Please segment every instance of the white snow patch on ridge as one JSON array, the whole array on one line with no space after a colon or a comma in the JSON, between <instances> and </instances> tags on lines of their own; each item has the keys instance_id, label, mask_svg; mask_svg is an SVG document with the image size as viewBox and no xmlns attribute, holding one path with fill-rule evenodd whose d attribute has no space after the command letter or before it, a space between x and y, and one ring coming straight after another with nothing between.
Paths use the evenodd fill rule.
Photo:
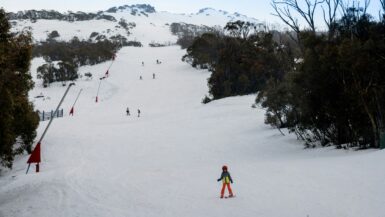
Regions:
<instances>
[{"instance_id":1,"label":"white snow patch on ridge","mask_svg":"<svg viewBox=\"0 0 385 217\"><path fill-rule=\"evenodd\" d=\"M45 41L50 33L55 30L59 33L60 37L55 40L69 41L75 36L82 40L88 40L92 32L96 32L108 37L119 35L125 36L129 40L136 40L142 42L146 47L150 42L167 43L175 43L177 38L171 34L169 27L170 23L180 22L197 25L216 26L220 26L224 27L228 21L241 20L258 23L258 20L241 15L236 13L232 15L226 12L213 9L202 9L198 14L178 14L167 12L160 12L146 13L146 15L140 13L144 9L127 7L129 8L121 9L114 13L103 12L106 15L114 16L117 21L111 21L102 19L98 20L80 21L75 21L71 22L67 21L38 19L35 23L28 20L12 20L13 25L11 30L18 33L24 29L30 29L35 42ZM128 37L126 30L120 27L118 23L122 17L128 22L136 22L136 27L129 30L131 34ZM134 9L139 11L135 15L131 13ZM146 35L149 31L151 35Z\"/></svg>"}]
</instances>

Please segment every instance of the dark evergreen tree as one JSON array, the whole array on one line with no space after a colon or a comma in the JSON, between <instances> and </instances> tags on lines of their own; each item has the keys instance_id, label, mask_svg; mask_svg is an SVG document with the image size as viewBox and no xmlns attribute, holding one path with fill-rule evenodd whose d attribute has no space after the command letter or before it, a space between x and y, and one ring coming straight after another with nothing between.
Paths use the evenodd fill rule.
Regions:
<instances>
[{"instance_id":1,"label":"dark evergreen tree","mask_svg":"<svg viewBox=\"0 0 385 217\"><path fill-rule=\"evenodd\" d=\"M340 20L330 25L335 27L328 34L317 34L313 31L301 31L298 36L303 52L302 58L284 78L283 82L273 82L260 92L257 100L262 106L267 108L266 122L277 127L288 127L297 134L299 138L304 139L309 147L317 144L326 145L334 145L341 147L346 145L364 148L370 147L378 148L385 131L385 121L383 115L385 111L385 77L384 73L385 58L385 24L381 22L373 22L370 17L357 8L352 7L347 9L347 13Z\"/></svg>"},{"instance_id":2,"label":"dark evergreen tree","mask_svg":"<svg viewBox=\"0 0 385 217\"><path fill-rule=\"evenodd\" d=\"M27 33L16 36L12 36L9 31L10 27L4 10L0 8L0 158L1 164L7 167L12 167L12 162L16 152L15 144L18 140L19 145L27 151L31 151L31 145L36 135L36 129L39 122L37 114L33 110L32 104L28 100L28 92L33 86L29 70L31 55L31 36Z\"/></svg>"},{"instance_id":3,"label":"dark evergreen tree","mask_svg":"<svg viewBox=\"0 0 385 217\"><path fill-rule=\"evenodd\" d=\"M49 34L48 35L48 40L54 40L56 38L60 36L58 32L58 31L55 30L53 31Z\"/></svg>"},{"instance_id":4,"label":"dark evergreen tree","mask_svg":"<svg viewBox=\"0 0 385 217\"><path fill-rule=\"evenodd\" d=\"M281 80L288 68L292 66L293 59L289 47L281 46L273 40L273 34L266 32L259 32L252 34L249 33L255 29L255 25L239 21L226 24L226 31L232 31L232 36L226 36L212 33L208 33L196 38L193 43L187 50L187 55L183 56L183 60L190 63L193 67L206 68L213 72L208 80L209 91L213 99L217 99L229 96L240 95L255 93L263 89L269 79L276 79Z\"/></svg>"}]
</instances>

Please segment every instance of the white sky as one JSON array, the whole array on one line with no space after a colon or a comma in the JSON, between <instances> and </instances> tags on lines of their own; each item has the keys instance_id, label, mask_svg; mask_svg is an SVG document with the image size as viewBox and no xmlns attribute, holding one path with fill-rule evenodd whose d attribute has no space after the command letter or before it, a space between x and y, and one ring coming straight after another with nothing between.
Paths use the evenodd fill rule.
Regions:
<instances>
[{"instance_id":1,"label":"white sky","mask_svg":"<svg viewBox=\"0 0 385 217\"><path fill-rule=\"evenodd\" d=\"M134 1L128 0L63 0L59 1L55 0L0 0L0 7L3 7L7 11L17 11L31 9L52 9L60 11L76 11L95 12L101 10L106 10L111 7L116 6L136 4L149 4L155 7L156 11L166 11L176 13L196 13L200 8L210 7L227 11L232 13L237 12L264 21L271 23L279 21L279 19L270 14L274 11L270 5L271 0L144 0L142 1L138 0ZM371 6L369 11L376 19L378 16L378 12L380 9L380 0L371 0Z\"/></svg>"}]
</instances>

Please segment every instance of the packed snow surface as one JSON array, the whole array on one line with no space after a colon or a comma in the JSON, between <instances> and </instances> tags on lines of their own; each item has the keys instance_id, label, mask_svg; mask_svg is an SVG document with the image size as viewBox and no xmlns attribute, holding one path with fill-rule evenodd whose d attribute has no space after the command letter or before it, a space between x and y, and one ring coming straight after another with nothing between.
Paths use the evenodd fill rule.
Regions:
<instances>
[{"instance_id":1,"label":"packed snow surface","mask_svg":"<svg viewBox=\"0 0 385 217\"><path fill-rule=\"evenodd\" d=\"M99 82L110 62L90 67L82 67L81 72L94 72L94 80L81 79L71 89L62 107L66 110L63 118L55 119L42 144L42 155L41 172L36 174L33 169L25 175L27 155L16 161L13 170L5 173L0 179L0 217L38 216L42 217L61 216L65 217L76 216L87 217L122 216L192 216L336 216L383 216L384 211L385 179L384 166L384 151L343 151L330 148L306 149L291 135L283 136L263 123L263 110L250 108L255 96L234 97L216 101L204 105L199 102L207 92L206 80L209 75L207 71L194 69L179 60L185 52L174 46L162 48L125 48L120 51L110 70L110 76L101 83L99 102L94 103ZM38 81L36 87L30 94L38 109L53 110L66 88L58 84L44 89ZM216 182L223 164L227 164L234 181L233 190L238 197L231 199L219 199L221 184ZM80 89L84 89L72 116L66 115ZM41 122L38 131L40 136L48 122ZM36 99L32 97L40 92L46 97ZM125 115L127 106L130 110L130 116ZM137 109L141 109L141 117L137 117ZM162 60L162 64L156 64L156 59Z\"/></svg>"},{"instance_id":2,"label":"packed snow surface","mask_svg":"<svg viewBox=\"0 0 385 217\"><path fill-rule=\"evenodd\" d=\"M328 148L304 149L302 143L290 134L283 136L276 130L264 124L264 110L251 108L255 95L227 98L204 105L200 102L208 91L207 82L209 71L195 69L180 60L185 51L176 46L153 48L147 46L140 48L125 47L119 51L116 59L109 71L109 77L100 82L111 62L80 68L80 75L90 71L94 78L88 81L84 76L72 87L62 106L66 116L54 120L42 143L42 161L39 173L35 173L33 164L29 173L25 174L28 156L24 155L16 159L13 170L3 172L0 178L0 217L28 217L32 216L47 217L129 217L204 217L251 217L255 216L274 217L363 217L383 217L385 212L384 200L385 190L385 152L376 150L357 151ZM36 68L45 62L42 58L33 59L31 70L36 84L29 97L37 109L49 111L56 107L67 87L55 82L48 88L43 88L40 80L36 80ZM163 21L157 24L154 20L146 24L159 27L158 32L138 25L132 34L147 41L155 40L158 35L166 40L174 39L165 29ZM216 181L220 175L222 165L227 165L234 181L232 188L237 197L230 199L219 199L221 184ZM69 116L68 112L81 88L83 90L75 107L75 116ZM37 140L49 122L40 122ZM100 83L99 102L94 101ZM52 21L46 21L47 26L53 25ZM127 106L131 116L126 115ZM157 58L163 64L156 64ZM142 112L138 118L138 108ZM92 31L86 30L85 36ZM47 31L40 27L40 32Z\"/></svg>"}]
</instances>

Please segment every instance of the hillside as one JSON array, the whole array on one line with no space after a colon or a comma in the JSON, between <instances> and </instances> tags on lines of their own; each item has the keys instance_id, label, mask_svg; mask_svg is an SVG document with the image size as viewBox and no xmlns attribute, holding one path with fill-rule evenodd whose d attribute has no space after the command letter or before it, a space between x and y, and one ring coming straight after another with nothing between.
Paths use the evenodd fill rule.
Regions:
<instances>
[{"instance_id":1,"label":"hillside","mask_svg":"<svg viewBox=\"0 0 385 217\"><path fill-rule=\"evenodd\" d=\"M94 103L100 80L111 63L107 62L92 66L84 66L79 69L80 75L90 71L94 76L90 81L82 77L71 90L63 104L64 117L55 119L42 144L41 173L30 172L25 175L27 155L19 156L12 170L3 172L0 177L0 217L25 217L29 216L50 217L99 217L112 216L117 217L202 216L243 217L260 216L359 217L363 216L380 217L384 214L385 176L382 166L385 162L385 152L376 150L355 151L330 148L304 149L301 141L291 134L284 135L264 124L264 110L251 107L256 95L233 97L202 104L201 100L208 91L207 82L209 72L205 70L196 70L180 59L186 53L177 46L154 48L146 46L140 48L125 47L120 50L109 72L110 76L102 81L99 94L99 103ZM209 9L194 15L179 15L166 12L146 13L149 15L135 16L125 12L132 8L124 8L109 14L119 20L122 16L129 22L135 22L137 26L130 31L130 39L135 38L145 44L152 42L174 42L176 38L165 24L177 21L196 24L223 25L227 21L225 12L214 12ZM102 32L115 27L116 21L96 20L67 22L58 20L16 21L21 27L32 25L34 39L45 40L47 31L57 30L65 41L74 35L86 38L93 31ZM50 110L55 108L66 88L57 82L48 88L43 88L40 80L36 79L36 68L45 61L41 58L37 58L32 61L31 71L36 84L29 97L38 110ZM232 199L219 199L221 183L217 182L224 164L228 166L234 181L232 187L236 197ZM75 108L75 116L69 116L68 112L81 88L83 91ZM42 134L47 122L41 122L38 131L38 138ZM124 33L123 29L117 28L115 33ZM130 110L130 116L126 115L127 106ZM141 109L141 117L137 113L137 109ZM156 60L160 60L163 64L156 64ZM34 98L40 94L43 98Z\"/></svg>"},{"instance_id":2,"label":"hillside","mask_svg":"<svg viewBox=\"0 0 385 217\"><path fill-rule=\"evenodd\" d=\"M25 30L31 31L35 42L43 41L47 40L48 34L55 30L60 34L57 40L67 41L71 39L75 36L82 40L95 39L89 36L94 32L104 35L108 38L118 35L126 36L128 40L139 41L146 45L151 42L164 43L175 43L178 37L169 37L170 27L171 23L184 23L193 24L198 26L203 25L214 27L219 26L223 27L228 21L243 20L254 22L258 22L258 20L236 13L232 14L225 11L208 8L203 9L196 13L192 14L176 14L168 12L159 12L149 5L134 5L130 6L127 5L119 7L114 7L107 10L89 14L82 12L75 13L71 12L63 14L55 11L28 11L8 14L11 19L13 33ZM126 29L118 23L122 18L128 23L136 24L133 28ZM148 32L156 32L156 35L148 35Z\"/></svg>"}]
</instances>

